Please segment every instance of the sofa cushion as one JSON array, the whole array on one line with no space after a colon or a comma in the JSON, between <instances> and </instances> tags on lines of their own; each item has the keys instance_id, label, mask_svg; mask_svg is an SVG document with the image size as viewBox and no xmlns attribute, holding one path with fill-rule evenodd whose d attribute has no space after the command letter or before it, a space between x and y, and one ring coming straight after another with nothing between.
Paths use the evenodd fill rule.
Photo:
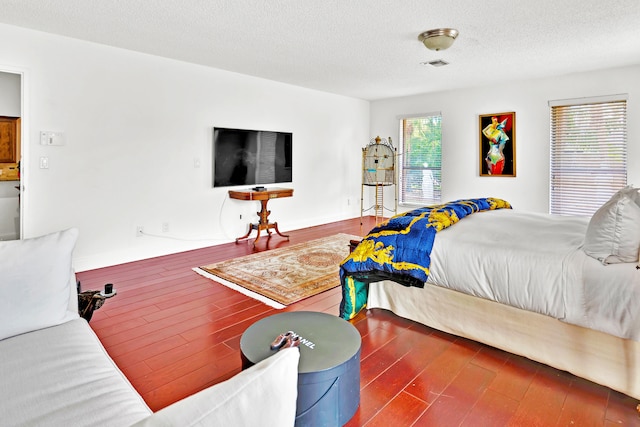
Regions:
<instances>
[{"instance_id":1,"label":"sofa cushion","mask_svg":"<svg viewBox=\"0 0 640 427\"><path fill-rule=\"evenodd\" d=\"M74 275L72 268L72 254L78 235L78 229L70 229L35 238L0 242L0 291L2 296L0 300L0 340L12 336L62 323L78 317L77 308L77 300ZM76 299L76 305L71 304Z\"/></svg>"},{"instance_id":2,"label":"sofa cushion","mask_svg":"<svg viewBox=\"0 0 640 427\"><path fill-rule=\"evenodd\" d=\"M0 366L0 425L23 426L128 426L150 415L151 411L106 352L88 323L79 318L60 325L16 336L0 341L0 352L2 359Z\"/></svg>"},{"instance_id":3,"label":"sofa cushion","mask_svg":"<svg viewBox=\"0 0 640 427\"><path fill-rule=\"evenodd\" d=\"M292 348L282 350L224 382L217 384L165 408L136 424L135 427L152 426L171 426L192 427L197 426L270 427L280 427L293 426L295 422L297 394L299 349Z\"/></svg>"}]
</instances>

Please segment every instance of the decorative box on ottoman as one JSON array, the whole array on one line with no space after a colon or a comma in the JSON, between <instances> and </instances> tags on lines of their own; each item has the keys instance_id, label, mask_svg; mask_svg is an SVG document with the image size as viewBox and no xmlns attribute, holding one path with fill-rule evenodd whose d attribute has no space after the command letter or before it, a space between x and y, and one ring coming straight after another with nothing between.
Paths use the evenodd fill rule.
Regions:
<instances>
[{"instance_id":1,"label":"decorative box on ottoman","mask_svg":"<svg viewBox=\"0 0 640 427\"><path fill-rule=\"evenodd\" d=\"M298 380L298 394L296 418L296 426L342 426L354 415L360 403L360 357L361 337L356 328L348 322L336 316L317 312L302 311L277 314L258 321L247 329L242 336L240 344L244 369L273 354L270 345L277 336L288 331L300 337L300 356Z\"/></svg>"}]
</instances>

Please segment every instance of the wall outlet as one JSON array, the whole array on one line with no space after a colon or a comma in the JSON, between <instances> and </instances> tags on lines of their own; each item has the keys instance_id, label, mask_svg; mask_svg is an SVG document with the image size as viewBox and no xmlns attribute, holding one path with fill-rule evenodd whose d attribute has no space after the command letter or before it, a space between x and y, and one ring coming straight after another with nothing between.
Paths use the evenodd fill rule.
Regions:
<instances>
[{"instance_id":1,"label":"wall outlet","mask_svg":"<svg viewBox=\"0 0 640 427\"><path fill-rule=\"evenodd\" d=\"M167 222L163 222L162 225L162 231L163 233L167 233L169 230L169 223Z\"/></svg>"},{"instance_id":2,"label":"wall outlet","mask_svg":"<svg viewBox=\"0 0 640 427\"><path fill-rule=\"evenodd\" d=\"M144 232L143 227L144 226L137 226L136 229L136 237L142 237Z\"/></svg>"},{"instance_id":3,"label":"wall outlet","mask_svg":"<svg viewBox=\"0 0 640 427\"><path fill-rule=\"evenodd\" d=\"M48 169L49 167L49 158L45 156L41 157L40 158L40 169Z\"/></svg>"}]
</instances>

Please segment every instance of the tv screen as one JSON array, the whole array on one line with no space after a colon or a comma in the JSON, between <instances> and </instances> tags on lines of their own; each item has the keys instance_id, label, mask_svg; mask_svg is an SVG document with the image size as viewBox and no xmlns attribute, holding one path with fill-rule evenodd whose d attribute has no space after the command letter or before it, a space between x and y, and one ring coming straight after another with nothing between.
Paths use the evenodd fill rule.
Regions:
<instances>
[{"instance_id":1,"label":"tv screen","mask_svg":"<svg viewBox=\"0 0 640 427\"><path fill-rule=\"evenodd\" d=\"M213 144L213 186L217 187L282 183L292 182L292 133L283 132L239 129L223 128L214 127Z\"/></svg>"}]
</instances>

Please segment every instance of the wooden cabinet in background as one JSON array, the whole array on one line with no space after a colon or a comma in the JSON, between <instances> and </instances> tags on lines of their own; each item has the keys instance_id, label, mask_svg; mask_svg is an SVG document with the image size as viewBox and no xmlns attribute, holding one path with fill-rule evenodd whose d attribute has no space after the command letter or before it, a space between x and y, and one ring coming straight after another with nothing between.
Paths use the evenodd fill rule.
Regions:
<instances>
[{"instance_id":1,"label":"wooden cabinet in background","mask_svg":"<svg viewBox=\"0 0 640 427\"><path fill-rule=\"evenodd\" d=\"M21 152L20 139L20 118L0 116L0 181L4 181L19 180L19 175L18 164L20 160Z\"/></svg>"}]
</instances>

